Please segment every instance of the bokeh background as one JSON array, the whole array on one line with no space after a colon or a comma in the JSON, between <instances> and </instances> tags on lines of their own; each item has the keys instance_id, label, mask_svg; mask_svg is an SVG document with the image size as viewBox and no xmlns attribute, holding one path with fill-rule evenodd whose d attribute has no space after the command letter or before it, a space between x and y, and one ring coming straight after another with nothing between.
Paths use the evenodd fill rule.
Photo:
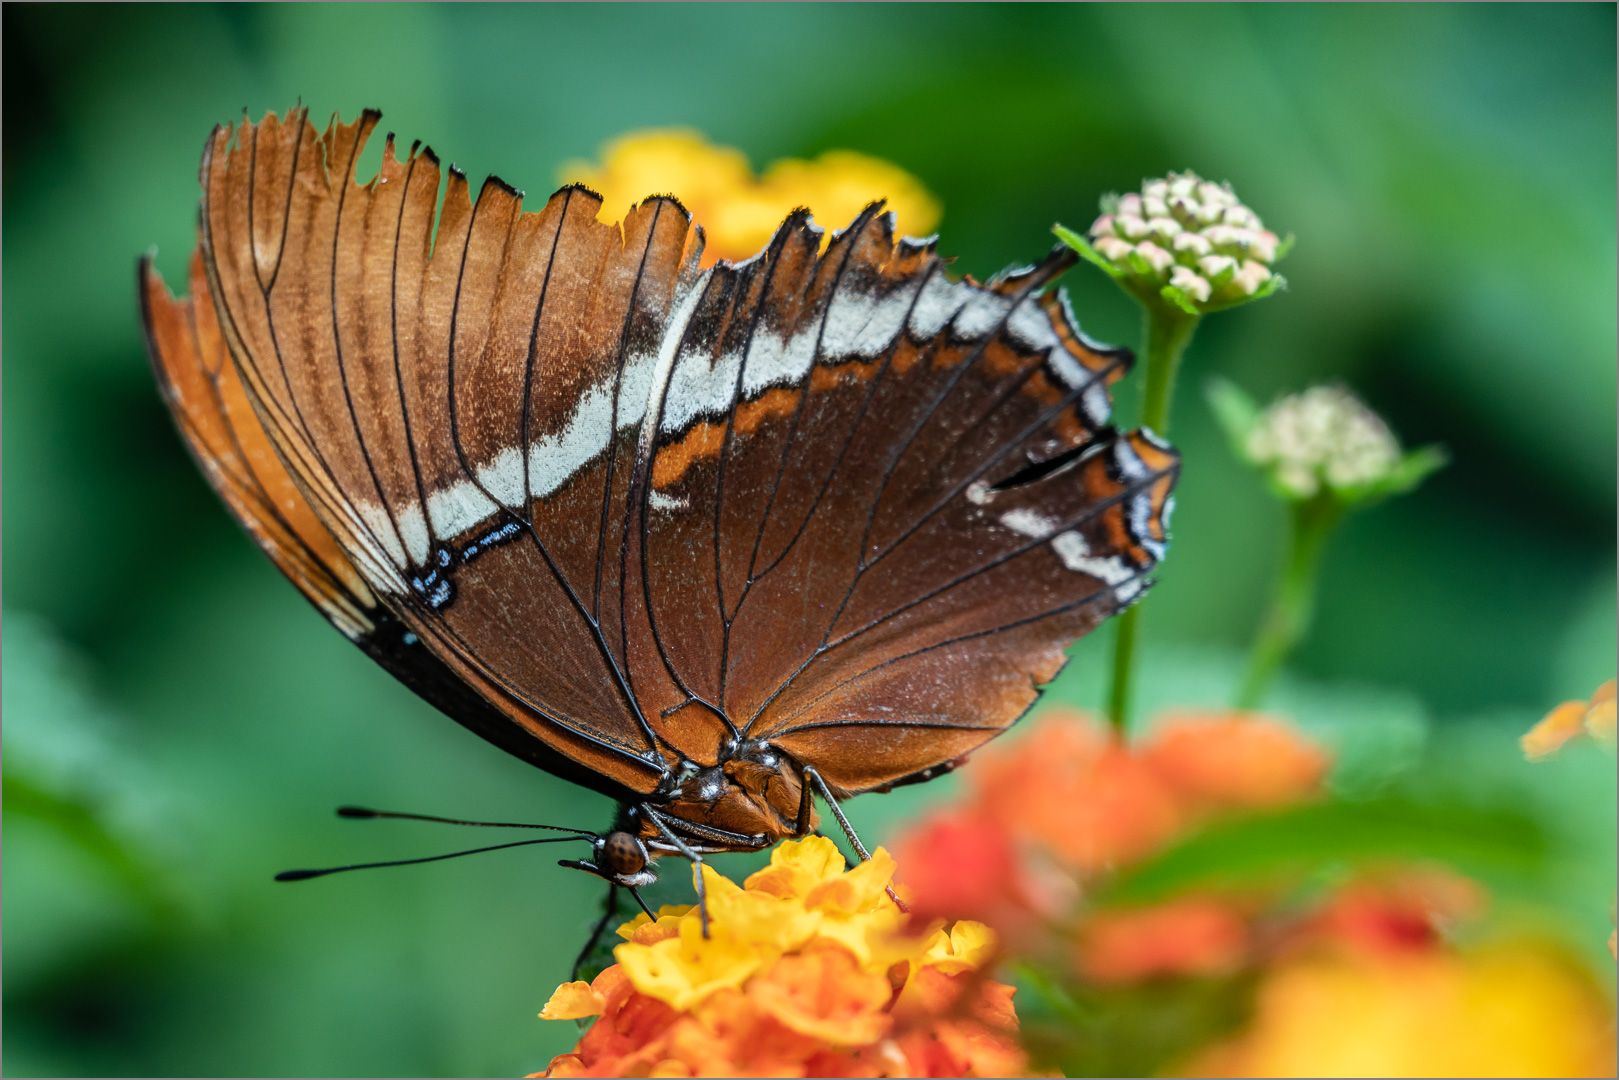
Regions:
<instances>
[{"instance_id":1,"label":"bokeh background","mask_svg":"<svg viewBox=\"0 0 1619 1080\"><path fill-rule=\"evenodd\" d=\"M617 133L687 124L763 163L842 146L896 161L943 201L942 248L979 275L1044 251L1053 221L1087 224L1099 195L1181 166L1231 181L1272 226L1299 236L1280 298L1208 322L1191 350L1174 424L1186 461L1173 549L1148 612L1147 704L1194 703L1228 684L1267 595L1283 516L1217 437L1198 384L1218 372L1262 397L1340 377L1386 414L1407 443L1444 442L1455 462L1421 492L1354 519L1333 545L1316 627L1278 699L1372 770L1414 768L1530 817L1569 857L1527 884L1549 926L1608 980L1614 850L1612 757L1523 765L1513 739L1556 701L1588 694L1615 663L1615 12L1613 6L346 6L6 6L4 13L4 1070L10 1074L516 1074L539 1068L577 1032L533 1017L567 967L599 900L594 880L556 868L544 849L286 887L270 882L277 868L444 851L469 837L441 827L335 821L339 802L599 827L611 814L603 801L505 757L422 705L330 630L238 532L186 457L153 388L139 331L133 266L148 248L171 283L181 277L195 228L198 151L214 123L304 101L318 114L381 106L387 128L428 141L478 179L492 170L535 193ZM1100 275L1081 267L1067 282L1087 331L1108 341L1136 341L1136 310ZM855 821L877 841L921 804L950 797L946 782L853 803ZM1109 643L1105 632L1079 644L1053 699L1089 701Z\"/></svg>"}]
</instances>

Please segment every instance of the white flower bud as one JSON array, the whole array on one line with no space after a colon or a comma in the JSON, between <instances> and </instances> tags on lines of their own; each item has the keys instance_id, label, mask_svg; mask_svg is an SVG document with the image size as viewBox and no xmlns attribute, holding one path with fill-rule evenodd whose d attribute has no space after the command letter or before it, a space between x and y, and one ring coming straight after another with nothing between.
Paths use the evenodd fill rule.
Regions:
<instances>
[{"instance_id":1,"label":"white flower bud","mask_svg":"<svg viewBox=\"0 0 1619 1080\"><path fill-rule=\"evenodd\" d=\"M1237 263L1233 258L1223 255L1215 254L1203 257L1197 260L1198 267L1205 276L1215 285L1222 285L1231 280L1237 269Z\"/></svg>"},{"instance_id":2,"label":"white flower bud","mask_svg":"<svg viewBox=\"0 0 1619 1080\"><path fill-rule=\"evenodd\" d=\"M1120 197L1115 213L1122 215L1142 216L1142 200L1140 195L1131 193Z\"/></svg>"},{"instance_id":3,"label":"white flower bud","mask_svg":"<svg viewBox=\"0 0 1619 1080\"><path fill-rule=\"evenodd\" d=\"M1207 181L1200 181L1197 185L1197 196L1201 203L1218 207L1222 209L1237 205L1237 201L1233 192L1228 184L1218 184Z\"/></svg>"},{"instance_id":4,"label":"white flower bud","mask_svg":"<svg viewBox=\"0 0 1619 1080\"><path fill-rule=\"evenodd\" d=\"M1213 249L1208 239L1199 232L1182 232L1173 239L1173 247L1176 252L1194 258L1209 255Z\"/></svg>"},{"instance_id":5,"label":"white flower bud","mask_svg":"<svg viewBox=\"0 0 1619 1080\"><path fill-rule=\"evenodd\" d=\"M1253 233L1248 246L1249 254L1256 260L1267 265L1275 262L1279 241L1276 234L1267 230L1259 229Z\"/></svg>"},{"instance_id":6,"label":"white flower bud","mask_svg":"<svg viewBox=\"0 0 1619 1080\"><path fill-rule=\"evenodd\" d=\"M1222 218L1222 223L1243 228L1257 228L1260 220L1245 206L1239 204L1226 207L1223 211Z\"/></svg>"},{"instance_id":7,"label":"white flower bud","mask_svg":"<svg viewBox=\"0 0 1619 1080\"><path fill-rule=\"evenodd\" d=\"M1147 225L1153 236L1159 241L1168 242L1183 232L1182 226L1172 218L1162 216L1149 219Z\"/></svg>"},{"instance_id":8,"label":"white flower bud","mask_svg":"<svg viewBox=\"0 0 1619 1080\"><path fill-rule=\"evenodd\" d=\"M1191 198L1195 196L1199 181L1195 174L1189 173L1170 173L1168 180L1168 188L1171 195L1180 198Z\"/></svg>"},{"instance_id":9,"label":"white flower bud","mask_svg":"<svg viewBox=\"0 0 1619 1080\"><path fill-rule=\"evenodd\" d=\"M1134 248L1129 242L1115 235L1104 235L1095 240L1093 246L1099 253L1109 260L1116 263L1122 263Z\"/></svg>"},{"instance_id":10,"label":"white flower bud","mask_svg":"<svg viewBox=\"0 0 1619 1080\"><path fill-rule=\"evenodd\" d=\"M1169 284L1185 293L1195 303L1206 303L1210 297L1212 290L1208 281L1186 266L1176 266L1171 273Z\"/></svg>"},{"instance_id":11,"label":"white flower bud","mask_svg":"<svg viewBox=\"0 0 1619 1080\"><path fill-rule=\"evenodd\" d=\"M1169 185L1166 180L1160 179L1146 182L1143 186L1141 194L1144 199L1156 199L1163 200L1169 198Z\"/></svg>"},{"instance_id":12,"label":"white flower bud","mask_svg":"<svg viewBox=\"0 0 1619 1080\"><path fill-rule=\"evenodd\" d=\"M1136 246L1136 251L1152 268L1155 273L1161 276L1175 263L1174 257L1168 251L1151 241L1145 241Z\"/></svg>"},{"instance_id":13,"label":"white flower bud","mask_svg":"<svg viewBox=\"0 0 1619 1080\"><path fill-rule=\"evenodd\" d=\"M1272 272L1265 266L1253 260L1245 260L1232 279L1234 283L1243 295L1252 296L1272 277Z\"/></svg>"},{"instance_id":14,"label":"white flower bud","mask_svg":"<svg viewBox=\"0 0 1619 1080\"><path fill-rule=\"evenodd\" d=\"M1110 214L1104 213L1095 220L1089 230L1089 236L1094 239L1106 235L1112 234L1114 230L1114 217Z\"/></svg>"},{"instance_id":15,"label":"white flower bud","mask_svg":"<svg viewBox=\"0 0 1619 1080\"><path fill-rule=\"evenodd\" d=\"M1115 218L1115 228L1119 234L1132 241L1138 241L1146 238L1151 233L1145 220L1138 216L1122 213Z\"/></svg>"}]
</instances>

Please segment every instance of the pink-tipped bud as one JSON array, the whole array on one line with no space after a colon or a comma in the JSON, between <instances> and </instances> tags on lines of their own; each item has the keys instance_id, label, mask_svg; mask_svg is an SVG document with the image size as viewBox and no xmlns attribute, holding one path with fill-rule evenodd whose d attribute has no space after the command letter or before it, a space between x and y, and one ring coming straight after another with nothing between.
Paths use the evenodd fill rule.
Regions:
<instances>
[{"instance_id":1,"label":"pink-tipped bud","mask_svg":"<svg viewBox=\"0 0 1619 1080\"><path fill-rule=\"evenodd\" d=\"M1116 263L1122 263L1134 248L1129 242L1115 235L1105 235L1096 239L1093 244L1094 248L1107 259Z\"/></svg>"},{"instance_id":2,"label":"pink-tipped bud","mask_svg":"<svg viewBox=\"0 0 1619 1080\"><path fill-rule=\"evenodd\" d=\"M1272 272L1265 266L1253 260L1245 260L1232 278L1233 283L1244 296L1253 296L1272 276Z\"/></svg>"},{"instance_id":3,"label":"pink-tipped bud","mask_svg":"<svg viewBox=\"0 0 1619 1080\"><path fill-rule=\"evenodd\" d=\"M1149 240L1136 245L1136 252L1152 269L1155 274L1162 276L1175 264L1175 258L1171 253L1155 243Z\"/></svg>"},{"instance_id":4,"label":"pink-tipped bud","mask_svg":"<svg viewBox=\"0 0 1619 1080\"><path fill-rule=\"evenodd\" d=\"M1169 284L1180 290L1195 303L1207 303L1212 293L1212 288L1208 280L1187 267L1176 265L1171 274Z\"/></svg>"},{"instance_id":5,"label":"pink-tipped bud","mask_svg":"<svg viewBox=\"0 0 1619 1080\"><path fill-rule=\"evenodd\" d=\"M1257 214L1239 200L1229 184L1210 182L1190 172L1178 172L1143 182L1141 190L1104 201L1105 212L1091 226L1090 237L1094 250L1112 264L1118 277L1138 296L1151 297L1166 280L1190 304L1223 307L1269 292L1274 275L1270 269L1282 251L1276 233L1266 229Z\"/></svg>"},{"instance_id":6,"label":"pink-tipped bud","mask_svg":"<svg viewBox=\"0 0 1619 1080\"><path fill-rule=\"evenodd\" d=\"M1236 272L1237 266L1236 260L1226 255L1214 254L1197 259L1197 269L1217 287L1231 280Z\"/></svg>"},{"instance_id":7,"label":"pink-tipped bud","mask_svg":"<svg viewBox=\"0 0 1619 1080\"><path fill-rule=\"evenodd\" d=\"M1151 233L1145 220L1138 216L1120 213L1115 220L1115 227L1118 234L1132 241L1139 241L1144 239Z\"/></svg>"}]
</instances>

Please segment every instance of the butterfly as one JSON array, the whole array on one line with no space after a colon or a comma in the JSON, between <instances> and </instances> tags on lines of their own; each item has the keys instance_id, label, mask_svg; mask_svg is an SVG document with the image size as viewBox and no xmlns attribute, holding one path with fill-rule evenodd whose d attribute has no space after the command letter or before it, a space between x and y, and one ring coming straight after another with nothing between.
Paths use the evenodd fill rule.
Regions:
<instances>
[{"instance_id":1,"label":"butterfly","mask_svg":"<svg viewBox=\"0 0 1619 1080\"><path fill-rule=\"evenodd\" d=\"M633 890L654 880L656 857L758 849L817 829L819 798L865 855L839 806L846 798L938 776L1016 721L1063 666L1068 645L1141 595L1165 548L1178 455L1149 432L1114 429L1109 391L1132 357L1084 336L1055 280L1074 260L1065 247L983 283L951 279L932 239L900 238L879 201L830 238L798 209L754 258L704 265L702 231L673 196L649 197L609 224L597 194L575 184L526 211L521 192L491 176L473 200L466 175L417 143L403 154L390 133L375 178L360 184L355 166L381 115L373 111L318 132L302 109L214 130L202 156L200 242L190 264L188 300L174 298L146 259L139 272L149 349L163 396L204 475L263 551L337 629L428 702L495 745L545 770L613 797L623 808L609 833L578 832L591 857L567 862Z\"/></svg>"}]
</instances>

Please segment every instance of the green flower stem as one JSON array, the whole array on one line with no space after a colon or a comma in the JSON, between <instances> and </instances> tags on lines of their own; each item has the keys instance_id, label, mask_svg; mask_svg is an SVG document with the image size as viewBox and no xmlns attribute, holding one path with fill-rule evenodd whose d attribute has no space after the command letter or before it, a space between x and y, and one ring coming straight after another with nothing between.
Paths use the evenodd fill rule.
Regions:
<instances>
[{"instance_id":1,"label":"green flower stem","mask_svg":"<svg viewBox=\"0 0 1619 1080\"><path fill-rule=\"evenodd\" d=\"M1197 326L1199 318L1157 297L1144 300L1143 349L1146 369L1142 424L1160 436L1166 436L1174 386L1182 356ZM1138 603L1120 615L1114 643L1113 671L1108 704L1108 717L1115 734L1122 739L1129 728L1134 658L1142 607Z\"/></svg>"},{"instance_id":2,"label":"green flower stem","mask_svg":"<svg viewBox=\"0 0 1619 1080\"><path fill-rule=\"evenodd\" d=\"M1270 608L1257 635L1246 674L1235 702L1237 709L1254 709L1263 699L1279 669L1305 635L1312 620L1322 552L1328 538L1342 515L1343 505L1329 494L1291 504L1285 564Z\"/></svg>"}]
</instances>

